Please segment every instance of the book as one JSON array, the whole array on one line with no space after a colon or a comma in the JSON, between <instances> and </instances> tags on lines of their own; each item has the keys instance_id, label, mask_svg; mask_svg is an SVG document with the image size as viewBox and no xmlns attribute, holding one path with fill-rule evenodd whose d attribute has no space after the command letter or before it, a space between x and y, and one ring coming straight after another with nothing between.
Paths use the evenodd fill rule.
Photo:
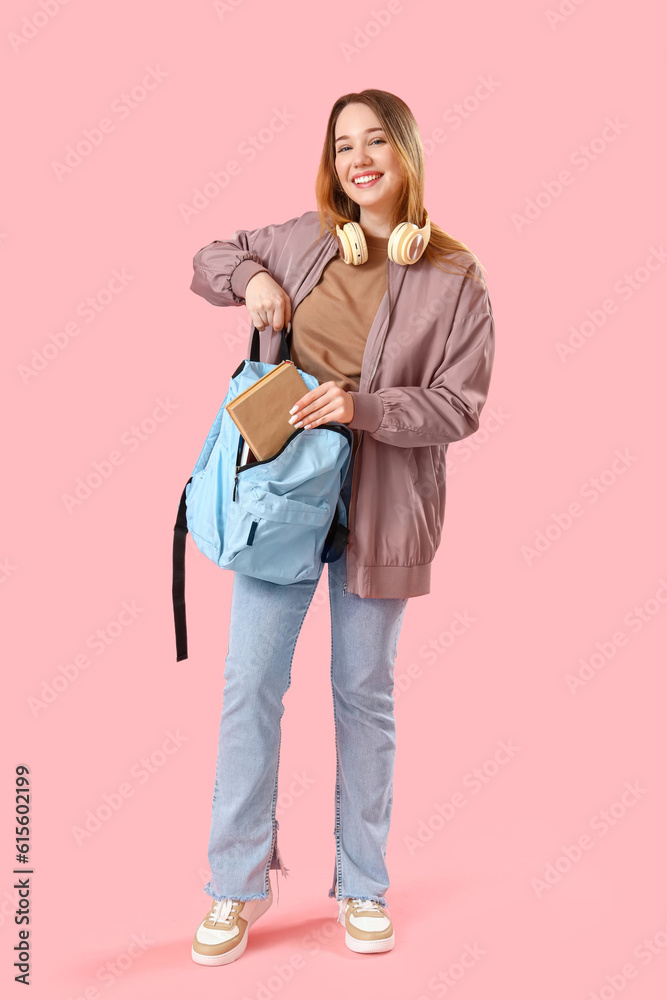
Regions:
<instances>
[{"instance_id":1,"label":"book","mask_svg":"<svg viewBox=\"0 0 667 1000\"><path fill-rule=\"evenodd\" d=\"M262 461L276 454L295 430L294 425L289 423L289 409L309 390L294 363L290 361L283 361L237 396L225 407L255 458Z\"/></svg>"},{"instance_id":2,"label":"book","mask_svg":"<svg viewBox=\"0 0 667 1000\"><path fill-rule=\"evenodd\" d=\"M251 463L256 461L256 456L250 451L249 447L248 442L244 440L241 455L239 462L239 466L242 466L250 462Z\"/></svg>"}]
</instances>

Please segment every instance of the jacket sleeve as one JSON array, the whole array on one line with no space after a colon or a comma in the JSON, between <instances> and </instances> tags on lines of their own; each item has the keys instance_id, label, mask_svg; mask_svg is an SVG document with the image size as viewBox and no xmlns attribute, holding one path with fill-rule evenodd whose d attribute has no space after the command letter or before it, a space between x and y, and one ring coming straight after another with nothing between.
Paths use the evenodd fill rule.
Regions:
<instances>
[{"instance_id":1,"label":"jacket sleeve","mask_svg":"<svg viewBox=\"0 0 667 1000\"><path fill-rule=\"evenodd\" d=\"M475 263L466 273L450 331L445 343L443 358L428 387L407 386L382 388L374 392L366 393L350 391L354 402L354 415L349 424L350 428L363 430L379 441L403 447L423 446L450 443L467 437L478 429L480 415L488 394L495 349L495 332L493 315L486 285L471 277L470 270L482 277L481 267Z\"/></svg>"},{"instance_id":2,"label":"jacket sleeve","mask_svg":"<svg viewBox=\"0 0 667 1000\"><path fill-rule=\"evenodd\" d=\"M245 288L251 277L260 271L271 273L272 263L276 260L289 234L300 217L296 217L282 224L275 224L249 231L238 230L227 240L216 240L199 250L193 259L194 275L190 288L215 306L243 305Z\"/></svg>"}]
</instances>

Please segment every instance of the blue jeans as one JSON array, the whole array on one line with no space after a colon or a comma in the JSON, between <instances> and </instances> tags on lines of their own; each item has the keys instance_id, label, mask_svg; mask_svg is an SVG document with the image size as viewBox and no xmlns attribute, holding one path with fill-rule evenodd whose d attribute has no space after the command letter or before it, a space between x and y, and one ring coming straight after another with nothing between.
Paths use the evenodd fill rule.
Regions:
<instances>
[{"instance_id":1,"label":"blue jeans","mask_svg":"<svg viewBox=\"0 0 667 1000\"><path fill-rule=\"evenodd\" d=\"M208 853L212 877L203 890L214 898L257 899L268 897L270 868L287 873L277 844L278 823L276 816L283 697L291 682L291 667L298 636L320 579L281 586L234 572L229 638ZM392 809L395 736L393 675L399 635L408 599L363 598L345 591L346 551L340 559L328 565L331 618L331 672L336 748L334 878L327 895L334 898L359 897L384 904L389 881L385 858ZM341 493L348 508L353 461Z\"/></svg>"}]
</instances>

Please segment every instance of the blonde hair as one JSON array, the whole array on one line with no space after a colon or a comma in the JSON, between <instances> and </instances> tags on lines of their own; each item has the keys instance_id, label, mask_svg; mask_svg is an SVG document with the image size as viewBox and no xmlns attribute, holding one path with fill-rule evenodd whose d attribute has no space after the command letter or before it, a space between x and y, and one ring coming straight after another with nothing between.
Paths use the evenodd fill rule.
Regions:
<instances>
[{"instance_id":1,"label":"blonde hair","mask_svg":"<svg viewBox=\"0 0 667 1000\"><path fill-rule=\"evenodd\" d=\"M401 196L397 199L390 222L392 231L402 221L411 221L421 227L425 221L423 201L424 185L424 151L416 120L405 102L391 93L375 89L367 89L359 93L350 93L340 97L334 104L329 117L323 149L315 184L317 207L321 225L319 239L326 230L335 237L335 226L343 227L346 222L359 220L361 207L343 191L335 166L335 126L341 112L349 103L363 103L374 111L403 169L404 184ZM470 249L431 221L431 234L423 256L435 266L448 273L464 273L472 267L471 275L481 282L470 261L462 262L450 259L461 253L469 254L481 269L481 262ZM463 271L450 271L441 264L445 260L456 266L462 267Z\"/></svg>"}]
</instances>

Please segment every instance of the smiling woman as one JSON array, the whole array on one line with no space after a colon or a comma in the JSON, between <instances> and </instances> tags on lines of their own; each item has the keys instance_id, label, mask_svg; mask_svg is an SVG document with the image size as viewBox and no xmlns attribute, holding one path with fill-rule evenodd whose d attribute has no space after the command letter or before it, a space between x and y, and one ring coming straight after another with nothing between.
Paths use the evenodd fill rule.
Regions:
<instances>
[{"instance_id":1,"label":"smiling woman","mask_svg":"<svg viewBox=\"0 0 667 1000\"><path fill-rule=\"evenodd\" d=\"M389 237L390 229L387 219L389 211L400 197L403 173L402 166L372 108L365 104L350 103L344 108L338 117L336 130L339 134L335 141L335 161L336 171L342 190L355 202L361 193L359 222L366 235Z\"/></svg>"},{"instance_id":2,"label":"smiling woman","mask_svg":"<svg viewBox=\"0 0 667 1000\"><path fill-rule=\"evenodd\" d=\"M440 541L444 515L446 448L476 431L489 388L494 352L494 320L481 266L466 246L432 223L423 205L424 152L414 116L403 100L385 91L367 90L342 96L331 109L315 186L318 211L211 243L195 254L192 289L215 305L245 305L260 337L261 361L278 364L282 329L291 323L290 357L302 371L315 375L319 384L301 397L290 412L292 426L310 431L327 422L345 423L355 432L354 450L341 496L348 513L349 541L338 560L327 563L331 616L331 676L335 729L336 765L333 880L327 895L336 899L347 946L356 953L384 952L394 947L394 929L384 896L389 886L386 855L391 813L395 749L394 668L407 599L429 593L431 566ZM295 645L319 581L279 585L235 572L209 845L211 879L203 889L213 900L191 946L195 963L224 966L243 955L250 927L272 904L270 869L287 873L278 845L277 799L283 697L290 684Z\"/></svg>"}]
</instances>

